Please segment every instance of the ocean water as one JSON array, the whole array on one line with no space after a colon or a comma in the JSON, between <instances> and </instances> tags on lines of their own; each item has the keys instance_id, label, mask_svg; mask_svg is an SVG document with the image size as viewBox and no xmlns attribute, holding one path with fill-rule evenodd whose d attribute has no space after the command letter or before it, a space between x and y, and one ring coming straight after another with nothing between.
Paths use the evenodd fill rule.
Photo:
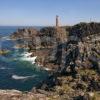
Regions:
<instances>
[{"instance_id":1,"label":"ocean water","mask_svg":"<svg viewBox=\"0 0 100 100\"><path fill-rule=\"evenodd\" d=\"M30 91L33 87L38 85L40 83L45 79L47 78L48 73L44 70L43 70L38 66L34 64L32 64L32 62L28 60L22 60L22 58L25 58L25 53L27 53L27 49L21 49L15 48L15 46L17 42L13 40L11 40L9 39L9 35L16 31L19 28L24 28L22 27L7 27L1 26L0 29L0 36L3 36L3 38L0 38L0 49L4 49L9 50L9 53L5 55L1 56L0 54L0 89L15 89L23 91ZM26 59L30 59L28 58L26 57Z\"/></svg>"},{"instance_id":2,"label":"ocean water","mask_svg":"<svg viewBox=\"0 0 100 100\"><path fill-rule=\"evenodd\" d=\"M4 36L8 36L9 35L16 31L17 29L28 28L29 26L0 26L0 35ZM38 29L38 30L42 28L42 26L30 26L31 27Z\"/></svg>"}]
</instances>

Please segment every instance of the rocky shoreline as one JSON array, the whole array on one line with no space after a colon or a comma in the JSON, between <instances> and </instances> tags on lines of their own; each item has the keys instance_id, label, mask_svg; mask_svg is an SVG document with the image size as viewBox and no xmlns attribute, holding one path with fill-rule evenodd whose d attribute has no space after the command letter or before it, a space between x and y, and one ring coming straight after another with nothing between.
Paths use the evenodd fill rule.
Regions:
<instances>
[{"instance_id":1,"label":"rocky shoreline","mask_svg":"<svg viewBox=\"0 0 100 100\"><path fill-rule=\"evenodd\" d=\"M40 29L42 30L31 29L33 28L24 29L20 29L16 32L11 35L11 39L17 39L18 41L22 40L26 41L24 42L26 43L19 46L23 48L24 48L24 45L29 48L27 52L32 52L32 56L37 56L36 63L42 67L43 68L47 68L52 70L48 70L49 75L47 79L42 82L36 87L32 89L32 91L25 93L15 90L0 90L0 100L99 100L100 98L100 47L100 25L95 23L87 23L89 24L83 23L81 23L71 27L60 27L57 31L57 29L53 27L48 27ZM60 33L62 34L57 34Z\"/></svg>"},{"instance_id":2,"label":"rocky shoreline","mask_svg":"<svg viewBox=\"0 0 100 100\"><path fill-rule=\"evenodd\" d=\"M46 85L45 83L44 85L41 89L33 88L30 92L26 91L27 92L23 92L16 90L0 90L0 100L99 100L100 98L100 78L98 73L97 75L97 72L92 69L78 69L78 74L77 72L76 78L72 77L71 74L57 77L57 78L60 82L60 84L53 87L48 90L46 89L45 91L43 87L47 86Z\"/></svg>"},{"instance_id":3,"label":"rocky shoreline","mask_svg":"<svg viewBox=\"0 0 100 100\"><path fill-rule=\"evenodd\" d=\"M48 100L48 99L44 94L34 93L31 92L25 93L22 92L17 90L0 90L0 100L42 100L40 99L44 100Z\"/></svg>"}]
</instances>

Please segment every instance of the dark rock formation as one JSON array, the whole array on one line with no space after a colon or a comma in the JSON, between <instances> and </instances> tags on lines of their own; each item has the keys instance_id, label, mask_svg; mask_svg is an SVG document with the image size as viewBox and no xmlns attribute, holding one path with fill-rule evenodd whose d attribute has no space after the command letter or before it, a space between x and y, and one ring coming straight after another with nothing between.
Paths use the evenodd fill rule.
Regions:
<instances>
[{"instance_id":1,"label":"dark rock formation","mask_svg":"<svg viewBox=\"0 0 100 100\"><path fill-rule=\"evenodd\" d=\"M26 28L24 29L18 29L16 33L15 31L10 37L13 39L25 39L23 40L28 39L33 39L31 38L39 34L39 31L33 28Z\"/></svg>"},{"instance_id":2,"label":"dark rock formation","mask_svg":"<svg viewBox=\"0 0 100 100\"><path fill-rule=\"evenodd\" d=\"M41 36L45 36L54 37L55 36L56 38L56 28L54 27L45 27L41 29L40 30L41 35L40 33Z\"/></svg>"},{"instance_id":3,"label":"dark rock formation","mask_svg":"<svg viewBox=\"0 0 100 100\"><path fill-rule=\"evenodd\" d=\"M96 91L100 91L100 78L98 78L100 70L100 37L100 24L98 23L82 23L69 27L64 27L62 28L66 28L66 34L68 33L69 37L68 37L66 42L63 41L61 41L67 37L64 37L60 33L59 36L62 36L61 38L58 38L58 34L57 30L53 27L46 27L41 29L40 31L24 30L19 31L20 34L18 36L18 38L24 36L23 34L25 33L26 40L28 40L28 45L33 54L34 55L38 56L37 61L38 62L43 65L43 67L51 68L52 70L48 76L47 79L40 83L37 87L37 88L48 91L53 91L57 92L59 90L59 93L57 93L61 96L65 96L67 94L71 94L66 97L67 98L72 98L76 97L75 100L81 100L81 99L85 100L86 96L85 93L90 92ZM56 90L56 86L57 86L61 89L60 90L57 88ZM16 38L17 34L19 33L16 33L15 36ZM80 93L81 90L83 94ZM60 29L59 32L61 32ZM79 92L79 93L77 92L78 90ZM95 40L94 38L95 36ZM75 93L76 91L76 95Z\"/></svg>"},{"instance_id":4,"label":"dark rock formation","mask_svg":"<svg viewBox=\"0 0 100 100\"><path fill-rule=\"evenodd\" d=\"M73 26L69 29L69 35L77 35L79 37L87 36L95 34L99 34L100 32L100 23L92 22L90 23L80 23Z\"/></svg>"}]
</instances>

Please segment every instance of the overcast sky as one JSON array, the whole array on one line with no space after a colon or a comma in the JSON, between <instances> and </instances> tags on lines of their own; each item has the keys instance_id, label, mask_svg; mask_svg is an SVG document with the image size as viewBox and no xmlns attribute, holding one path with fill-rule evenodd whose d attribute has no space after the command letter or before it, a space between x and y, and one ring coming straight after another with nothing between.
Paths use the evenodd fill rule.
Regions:
<instances>
[{"instance_id":1,"label":"overcast sky","mask_svg":"<svg viewBox=\"0 0 100 100\"><path fill-rule=\"evenodd\" d=\"M100 20L100 0L0 0L0 25L27 25L38 26L55 25L55 16L58 15L59 15L60 19L60 24L63 25L70 25L75 24L80 22L84 22L95 21L99 22Z\"/></svg>"}]
</instances>

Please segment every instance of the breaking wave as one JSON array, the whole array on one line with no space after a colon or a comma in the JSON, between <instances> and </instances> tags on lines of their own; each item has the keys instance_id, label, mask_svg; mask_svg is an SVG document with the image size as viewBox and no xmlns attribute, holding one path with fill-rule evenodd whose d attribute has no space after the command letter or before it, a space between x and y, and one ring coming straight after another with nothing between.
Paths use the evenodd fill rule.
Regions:
<instances>
[{"instance_id":1,"label":"breaking wave","mask_svg":"<svg viewBox=\"0 0 100 100\"><path fill-rule=\"evenodd\" d=\"M28 61L32 63L33 64L35 64L35 59L36 61L37 56L31 57L32 53L24 52L26 53L24 53L20 56L23 56L19 59L23 61Z\"/></svg>"},{"instance_id":2,"label":"breaking wave","mask_svg":"<svg viewBox=\"0 0 100 100\"><path fill-rule=\"evenodd\" d=\"M31 78L35 78L37 75L28 76L24 76L12 75L12 79L19 80L27 79Z\"/></svg>"},{"instance_id":3,"label":"breaking wave","mask_svg":"<svg viewBox=\"0 0 100 100\"><path fill-rule=\"evenodd\" d=\"M1 70L8 70L12 68L10 68L0 67Z\"/></svg>"}]
</instances>

